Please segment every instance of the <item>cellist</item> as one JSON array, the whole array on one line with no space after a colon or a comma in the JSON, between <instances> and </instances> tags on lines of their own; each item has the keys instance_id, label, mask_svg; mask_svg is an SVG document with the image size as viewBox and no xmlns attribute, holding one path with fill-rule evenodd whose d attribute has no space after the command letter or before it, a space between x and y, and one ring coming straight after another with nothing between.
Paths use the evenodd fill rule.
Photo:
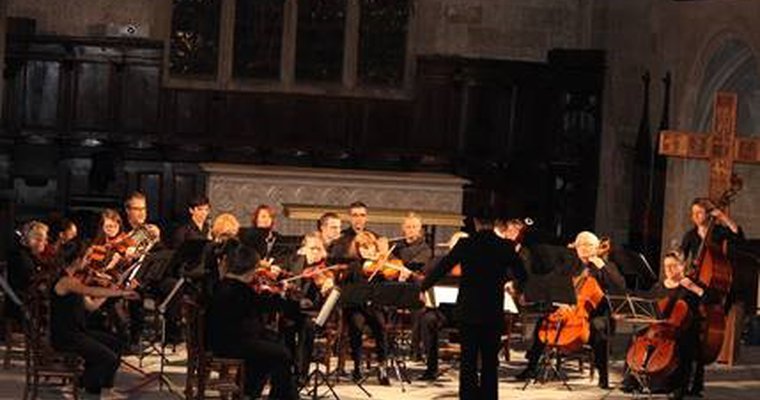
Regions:
<instances>
[{"instance_id":1,"label":"cellist","mask_svg":"<svg viewBox=\"0 0 760 400\"><path fill-rule=\"evenodd\" d=\"M650 385L649 390L653 392L662 393L672 392L676 399L682 398L688 389L689 378L695 363L700 363L699 357L695 357L695 348L699 347L699 326L694 317L699 314L699 305L701 300L706 294L705 289L685 275L684 254L678 250L667 252L662 262L663 279L651 289L648 297L664 300L660 302L659 317L664 320L670 325L678 324L678 326L651 326L639 332L637 336L645 335L652 329L666 329L672 332L673 338L666 337L665 340L675 339L675 360L671 361L678 364L669 376L653 376L649 378ZM622 387L623 392L630 392L641 389L639 382L630 371L628 362L626 363L625 374ZM683 300L687 306L687 310L678 310L676 304L678 300ZM628 357L634 357L629 346ZM678 316L674 315L685 311L687 315ZM654 358L654 348L650 357Z\"/></svg>"},{"instance_id":2,"label":"cellist","mask_svg":"<svg viewBox=\"0 0 760 400\"><path fill-rule=\"evenodd\" d=\"M573 278L582 276L593 277L598 283L605 295L613 288L620 290L625 290L625 280L618 270L615 264L600 257L599 250L600 240L593 232L584 231L577 234L575 241L569 246L575 249L576 258L572 264L568 266L568 271ZM612 331L609 305L605 297L589 315L590 329L589 343L594 351L594 365L599 372L599 388L609 389L608 370L608 333ZM546 345L538 339L538 330L542 323L540 319L537 326L533 344L527 353L528 366L516 377L522 380L532 378L537 371L538 363Z\"/></svg>"}]
</instances>

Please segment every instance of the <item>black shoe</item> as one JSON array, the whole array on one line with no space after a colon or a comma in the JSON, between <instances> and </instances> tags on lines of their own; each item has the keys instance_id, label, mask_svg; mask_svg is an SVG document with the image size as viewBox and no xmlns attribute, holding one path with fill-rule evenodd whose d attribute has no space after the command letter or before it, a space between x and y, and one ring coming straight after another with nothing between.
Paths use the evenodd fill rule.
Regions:
<instances>
[{"instance_id":1,"label":"black shoe","mask_svg":"<svg viewBox=\"0 0 760 400\"><path fill-rule=\"evenodd\" d=\"M514 377L517 378L515 379L522 381L528 380L534 378L536 373L535 369L531 367L528 367Z\"/></svg>"},{"instance_id":2,"label":"black shoe","mask_svg":"<svg viewBox=\"0 0 760 400\"><path fill-rule=\"evenodd\" d=\"M598 383L598 387L605 390L609 390L610 388L607 377L602 377L604 378L600 378Z\"/></svg>"},{"instance_id":3,"label":"black shoe","mask_svg":"<svg viewBox=\"0 0 760 400\"><path fill-rule=\"evenodd\" d=\"M701 398L703 397L702 390L701 388L693 388L687 392L688 396L693 397Z\"/></svg>"},{"instance_id":4,"label":"black shoe","mask_svg":"<svg viewBox=\"0 0 760 400\"><path fill-rule=\"evenodd\" d=\"M437 380L438 375L437 371L434 371L426 370L418 379L422 381L433 381Z\"/></svg>"},{"instance_id":5,"label":"black shoe","mask_svg":"<svg viewBox=\"0 0 760 400\"><path fill-rule=\"evenodd\" d=\"M685 390L682 388L676 388L672 393L672 397L670 397L674 400L681 400L684 398Z\"/></svg>"},{"instance_id":6,"label":"black shoe","mask_svg":"<svg viewBox=\"0 0 760 400\"><path fill-rule=\"evenodd\" d=\"M389 380L386 367L380 367L378 370L378 380L381 386L390 386L390 380Z\"/></svg>"}]
</instances>

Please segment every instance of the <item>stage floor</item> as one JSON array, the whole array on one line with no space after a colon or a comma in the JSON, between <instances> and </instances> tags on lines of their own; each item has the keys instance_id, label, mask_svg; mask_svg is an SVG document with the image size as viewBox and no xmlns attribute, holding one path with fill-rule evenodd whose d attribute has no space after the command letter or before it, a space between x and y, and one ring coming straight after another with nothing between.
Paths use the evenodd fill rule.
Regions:
<instances>
[{"instance_id":1,"label":"stage floor","mask_svg":"<svg viewBox=\"0 0 760 400\"><path fill-rule=\"evenodd\" d=\"M620 361L613 362L611 369L611 390L598 389L595 381L590 381L587 370L581 376L576 362L569 363L571 392L557 382L532 385L523 391L523 383L515 381L514 377L524 365L524 351L514 350L512 354L512 363L501 363L500 398L541 400L546 399L566 399L571 396L573 400L612 399L632 399L615 387L619 385L622 366ZM741 350L741 363L731 368L720 365L708 366L704 399L760 399L760 347L744 346ZM437 382L412 381L404 393L394 378L390 387L379 386L374 376L367 380L365 387L371 394L373 399L457 399L458 381L457 367L442 361L443 374ZM0 399L21 398L24 381L23 360L16 360L10 370L0 370ZM174 353L167 353L171 363L166 368L169 378L182 389L185 375L184 359L186 354L183 346L178 346ZM344 379L335 388L341 399L348 400L368 398L356 386ZM133 394L132 399L168 399L175 398L165 391L159 391L157 385L152 384L145 391ZM139 381L140 375L122 366L117 379L117 389L124 389ZM45 399L71 398L70 394L54 389L42 390L40 398ZM158 369L158 358L153 356L145 359L145 369L152 372ZM408 363L412 377L419 375L425 367L420 363ZM126 362L136 364L136 357L125 357Z\"/></svg>"}]
</instances>

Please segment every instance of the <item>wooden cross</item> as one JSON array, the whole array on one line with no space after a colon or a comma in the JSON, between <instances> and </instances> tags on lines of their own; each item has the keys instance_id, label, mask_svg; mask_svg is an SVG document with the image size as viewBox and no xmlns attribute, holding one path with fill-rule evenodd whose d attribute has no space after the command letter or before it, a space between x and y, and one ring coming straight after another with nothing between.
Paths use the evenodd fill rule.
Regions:
<instances>
[{"instance_id":1,"label":"wooden cross","mask_svg":"<svg viewBox=\"0 0 760 400\"><path fill-rule=\"evenodd\" d=\"M760 163L760 139L736 137L736 128L737 97L735 93L717 92L715 101L714 111L713 134L703 134L668 130L660 132L659 153L663 155L694 159L706 159L710 161L709 197L714 200L718 200L726 189L730 188L732 172L734 163Z\"/></svg>"}]
</instances>

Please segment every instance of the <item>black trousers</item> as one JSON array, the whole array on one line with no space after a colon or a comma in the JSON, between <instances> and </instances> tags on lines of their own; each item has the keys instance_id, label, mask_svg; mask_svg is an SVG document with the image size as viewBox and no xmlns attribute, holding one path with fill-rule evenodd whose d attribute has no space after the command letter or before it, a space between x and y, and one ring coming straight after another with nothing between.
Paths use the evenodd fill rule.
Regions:
<instances>
[{"instance_id":1,"label":"black trousers","mask_svg":"<svg viewBox=\"0 0 760 400\"><path fill-rule=\"evenodd\" d=\"M284 309L284 314L280 324L280 331L287 347L294 357L294 361L298 374L303 375L307 374L313 351L315 334L315 325L313 321L301 312L297 302L292 302L289 306Z\"/></svg>"},{"instance_id":2,"label":"black trousers","mask_svg":"<svg viewBox=\"0 0 760 400\"><path fill-rule=\"evenodd\" d=\"M434 373L438 373L439 337L439 332L445 322L445 317L436 309L431 309L425 308L414 313L413 334L417 333L419 342L413 345L418 347L421 342L426 359L427 372ZM419 348L415 346L415 351Z\"/></svg>"},{"instance_id":3,"label":"black trousers","mask_svg":"<svg viewBox=\"0 0 760 400\"><path fill-rule=\"evenodd\" d=\"M271 387L269 398L286 400L297 399L298 395L293 373L293 357L284 343L268 338L248 338L236 346L218 353L223 356L245 359L245 393L255 399L261 396L268 375L270 377Z\"/></svg>"},{"instance_id":4,"label":"black trousers","mask_svg":"<svg viewBox=\"0 0 760 400\"><path fill-rule=\"evenodd\" d=\"M90 330L82 333L69 335L65 337L53 338L53 345L56 350L75 353L85 360L82 382L85 389L88 393L96 394L101 392L102 388L112 388L114 384L114 378L120 364L120 360L122 344L116 337L103 332Z\"/></svg>"},{"instance_id":5,"label":"black trousers","mask_svg":"<svg viewBox=\"0 0 760 400\"><path fill-rule=\"evenodd\" d=\"M387 355L387 341L385 315L382 310L372 307L365 307L353 308L344 308L344 313L349 332L349 339L352 358L355 369L360 368L362 357L362 339L364 324L368 325L376 344L377 357L380 362L385 362Z\"/></svg>"},{"instance_id":6,"label":"black trousers","mask_svg":"<svg viewBox=\"0 0 760 400\"><path fill-rule=\"evenodd\" d=\"M498 354L503 326L502 322L492 322L494 323L476 324L461 323L459 328L461 339L461 363L459 393L460 399L494 400L498 399ZM478 362L480 358L480 369L478 369Z\"/></svg>"}]
</instances>

